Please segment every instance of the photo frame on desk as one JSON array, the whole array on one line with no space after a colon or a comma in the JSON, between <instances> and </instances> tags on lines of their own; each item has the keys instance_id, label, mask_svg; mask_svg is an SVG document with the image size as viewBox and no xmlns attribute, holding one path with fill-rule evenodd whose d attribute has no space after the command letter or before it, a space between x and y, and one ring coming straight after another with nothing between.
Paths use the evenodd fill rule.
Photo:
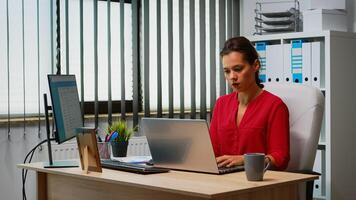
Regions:
<instances>
[{"instance_id":1,"label":"photo frame on desk","mask_svg":"<svg viewBox=\"0 0 356 200\"><path fill-rule=\"evenodd\" d=\"M102 172L102 169L99 154L97 143L96 134L96 130L93 128L82 127L76 129L77 135L78 152L79 151L81 165L83 170L87 173L90 171L98 172Z\"/></svg>"}]
</instances>

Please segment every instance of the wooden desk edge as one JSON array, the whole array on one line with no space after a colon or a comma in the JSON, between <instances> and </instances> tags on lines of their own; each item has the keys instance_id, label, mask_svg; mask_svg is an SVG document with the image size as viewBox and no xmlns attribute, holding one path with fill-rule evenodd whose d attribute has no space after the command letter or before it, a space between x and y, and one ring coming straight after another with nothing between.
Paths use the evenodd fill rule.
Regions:
<instances>
[{"instance_id":1,"label":"wooden desk edge","mask_svg":"<svg viewBox=\"0 0 356 200\"><path fill-rule=\"evenodd\" d=\"M198 197L209 198L207 199L232 196L237 194L241 194L253 191L257 191L270 188L286 185L296 184L297 183L310 181L318 179L319 175L300 174L305 177L300 180L293 180L286 182L274 183L270 185L266 185L254 186L253 188L249 188L241 189L234 191L207 194L189 191L179 190L175 189L149 185L135 183L127 182L99 177L82 174L69 173L64 171L55 170L44 168L37 163L37 165L22 164L18 164L17 167L36 171L37 172L52 174L57 175L62 175L70 177L83 179L90 180L94 180L107 183L114 184L122 184L128 186L133 186L157 191L161 191L168 192L185 195L189 195ZM180 171L176 171L172 170L172 172L182 172ZM115 171L114 169L109 171ZM108 168L104 171L109 170ZM123 173L128 173L127 171ZM299 174L298 172L294 174ZM287 172L290 173L292 172Z\"/></svg>"}]
</instances>

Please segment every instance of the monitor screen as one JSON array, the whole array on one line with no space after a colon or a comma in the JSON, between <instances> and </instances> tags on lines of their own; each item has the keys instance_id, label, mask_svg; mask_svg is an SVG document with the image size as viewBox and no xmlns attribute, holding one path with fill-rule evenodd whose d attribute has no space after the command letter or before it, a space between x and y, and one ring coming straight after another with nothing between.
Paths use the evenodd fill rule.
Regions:
<instances>
[{"instance_id":1,"label":"monitor screen","mask_svg":"<svg viewBox=\"0 0 356 200\"><path fill-rule=\"evenodd\" d=\"M75 76L73 75L48 75L49 86L51 95L52 104L52 108L54 115L55 123L56 127L55 138L58 143L62 143L76 136L75 128L83 127L83 123L80 105L79 98Z\"/></svg>"}]
</instances>

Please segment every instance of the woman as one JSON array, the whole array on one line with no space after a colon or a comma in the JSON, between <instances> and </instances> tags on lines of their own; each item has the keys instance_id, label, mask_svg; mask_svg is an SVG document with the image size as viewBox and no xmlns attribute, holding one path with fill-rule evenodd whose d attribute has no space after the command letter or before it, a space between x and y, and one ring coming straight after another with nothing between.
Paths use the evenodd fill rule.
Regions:
<instances>
[{"instance_id":1,"label":"woman","mask_svg":"<svg viewBox=\"0 0 356 200\"><path fill-rule=\"evenodd\" d=\"M270 162L273 168L279 170L283 170L287 167L289 160L289 114L288 109L280 98L264 90L259 78L259 74L260 64L258 58L258 54L248 39L241 37L238 37L227 40L220 54L223 64L225 77L232 88L234 92L230 94L220 97L216 102L210 127L210 135L219 168L223 166L228 167L244 164L243 154L257 152L266 154L266 162Z\"/></svg>"}]
</instances>

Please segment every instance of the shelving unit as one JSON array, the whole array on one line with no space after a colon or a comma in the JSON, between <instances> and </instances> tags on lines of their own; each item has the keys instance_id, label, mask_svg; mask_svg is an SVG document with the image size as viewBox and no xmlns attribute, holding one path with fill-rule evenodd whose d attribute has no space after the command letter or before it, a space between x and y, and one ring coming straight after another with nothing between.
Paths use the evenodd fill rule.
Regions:
<instances>
[{"instance_id":1,"label":"shelving unit","mask_svg":"<svg viewBox=\"0 0 356 200\"><path fill-rule=\"evenodd\" d=\"M319 145L322 173L319 187L320 191L314 188L315 199L333 199L337 200L342 199L355 199L356 195L355 185L356 175L354 171L356 168L356 128L355 124L356 120L356 55L356 33L351 33L332 31L323 31L308 33L300 32L247 37L252 43L263 42L268 42L271 44L288 44L293 40L302 40L311 42L318 41L322 42L320 73L320 88L325 95L325 108L323 125L320 136Z\"/></svg>"}]
</instances>

